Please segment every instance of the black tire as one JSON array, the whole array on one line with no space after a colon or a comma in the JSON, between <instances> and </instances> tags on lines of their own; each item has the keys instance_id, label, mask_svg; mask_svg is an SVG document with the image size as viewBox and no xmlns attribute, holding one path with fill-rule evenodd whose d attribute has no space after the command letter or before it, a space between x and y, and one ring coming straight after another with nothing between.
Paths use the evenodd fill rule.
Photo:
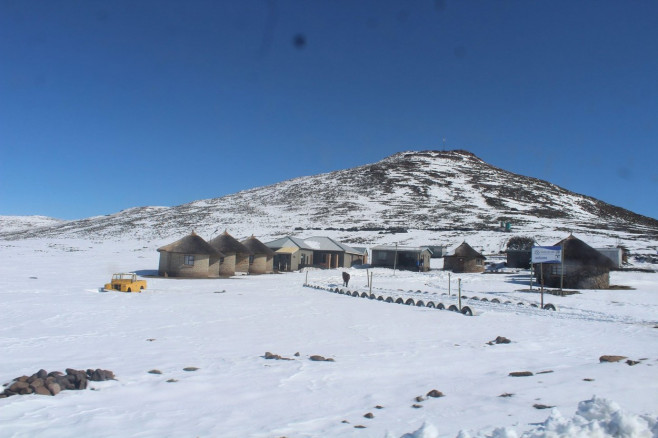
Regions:
<instances>
[{"instance_id":1,"label":"black tire","mask_svg":"<svg viewBox=\"0 0 658 438\"><path fill-rule=\"evenodd\" d=\"M411 298L410 298L406 300L404 304L406 305L410 305L414 306L415 304L414 300Z\"/></svg>"},{"instance_id":2,"label":"black tire","mask_svg":"<svg viewBox=\"0 0 658 438\"><path fill-rule=\"evenodd\" d=\"M538 305L534 303L531 303L530 306L536 308L538 307Z\"/></svg>"},{"instance_id":3,"label":"black tire","mask_svg":"<svg viewBox=\"0 0 658 438\"><path fill-rule=\"evenodd\" d=\"M393 303L394 301L392 297L388 297L384 300L388 303Z\"/></svg>"},{"instance_id":4,"label":"black tire","mask_svg":"<svg viewBox=\"0 0 658 438\"><path fill-rule=\"evenodd\" d=\"M490 301L486 298L481 298L480 302L481 301L483 302L487 302Z\"/></svg>"},{"instance_id":5,"label":"black tire","mask_svg":"<svg viewBox=\"0 0 658 438\"><path fill-rule=\"evenodd\" d=\"M429 301L426 305L427 308L434 308L436 307L434 303L431 301Z\"/></svg>"},{"instance_id":6,"label":"black tire","mask_svg":"<svg viewBox=\"0 0 658 438\"><path fill-rule=\"evenodd\" d=\"M377 299L377 301L384 301L384 297L382 296L378 296Z\"/></svg>"},{"instance_id":7,"label":"black tire","mask_svg":"<svg viewBox=\"0 0 658 438\"><path fill-rule=\"evenodd\" d=\"M549 303L544 305L543 309L547 310L556 311L556 309L554 305Z\"/></svg>"},{"instance_id":8,"label":"black tire","mask_svg":"<svg viewBox=\"0 0 658 438\"><path fill-rule=\"evenodd\" d=\"M398 304L404 304L404 300L401 298L399 298L395 300L395 303Z\"/></svg>"},{"instance_id":9,"label":"black tire","mask_svg":"<svg viewBox=\"0 0 658 438\"><path fill-rule=\"evenodd\" d=\"M468 306L464 306L461 311L461 313L467 316L473 316L473 312L472 311Z\"/></svg>"},{"instance_id":10,"label":"black tire","mask_svg":"<svg viewBox=\"0 0 658 438\"><path fill-rule=\"evenodd\" d=\"M361 295L361 298L368 298L369 295L367 293L363 292Z\"/></svg>"},{"instance_id":11,"label":"black tire","mask_svg":"<svg viewBox=\"0 0 658 438\"><path fill-rule=\"evenodd\" d=\"M352 296L355 297L359 297L359 293L356 291L352 293Z\"/></svg>"},{"instance_id":12,"label":"black tire","mask_svg":"<svg viewBox=\"0 0 658 438\"><path fill-rule=\"evenodd\" d=\"M444 304L442 303L438 303L436 306L437 309L440 310L444 310L445 308Z\"/></svg>"},{"instance_id":13,"label":"black tire","mask_svg":"<svg viewBox=\"0 0 658 438\"><path fill-rule=\"evenodd\" d=\"M500 300L496 298L495 298L490 301L493 303L500 303Z\"/></svg>"},{"instance_id":14,"label":"black tire","mask_svg":"<svg viewBox=\"0 0 658 438\"><path fill-rule=\"evenodd\" d=\"M449 311L459 312L459 310L456 305L450 305L448 308Z\"/></svg>"},{"instance_id":15,"label":"black tire","mask_svg":"<svg viewBox=\"0 0 658 438\"><path fill-rule=\"evenodd\" d=\"M416 302L416 306L419 307L425 307L425 303L421 300L419 300Z\"/></svg>"},{"instance_id":16,"label":"black tire","mask_svg":"<svg viewBox=\"0 0 658 438\"><path fill-rule=\"evenodd\" d=\"M372 299L376 299L376 295L372 294L367 298Z\"/></svg>"}]
</instances>

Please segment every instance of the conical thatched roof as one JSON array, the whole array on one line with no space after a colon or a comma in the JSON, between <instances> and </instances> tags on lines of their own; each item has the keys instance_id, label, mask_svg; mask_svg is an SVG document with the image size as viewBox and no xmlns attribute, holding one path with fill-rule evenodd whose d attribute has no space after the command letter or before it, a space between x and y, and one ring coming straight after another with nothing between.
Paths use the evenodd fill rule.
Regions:
<instances>
[{"instance_id":1,"label":"conical thatched roof","mask_svg":"<svg viewBox=\"0 0 658 438\"><path fill-rule=\"evenodd\" d=\"M602 254L598 251L572 235L571 235L554 245L563 247L564 260L569 263L590 266L596 266L612 268L615 266L612 260Z\"/></svg>"},{"instance_id":2,"label":"conical thatched roof","mask_svg":"<svg viewBox=\"0 0 658 438\"><path fill-rule=\"evenodd\" d=\"M275 254L273 250L272 250L252 235L251 237L247 239L242 241L241 243L254 254L263 254L269 257L273 257Z\"/></svg>"},{"instance_id":3,"label":"conical thatched roof","mask_svg":"<svg viewBox=\"0 0 658 438\"><path fill-rule=\"evenodd\" d=\"M226 254L243 254L252 255L251 251L236 239L229 235L227 231L221 234L213 239L209 241L209 244L217 250L222 252Z\"/></svg>"},{"instance_id":4,"label":"conical thatched roof","mask_svg":"<svg viewBox=\"0 0 658 438\"><path fill-rule=\"evenodd\" d=\"M194 232L177 241L157 249L157 251L162 252L180 253L189 254L200 254L215 255L220 257L224 257L224 254L212 246Z\"/></svg>"},{"instance_id":5,"label":"conical thatched roof","mask_svg":"<svg viewBox=\"0 0 658 438\"><path fill-rule=\"evenodd\" d=\"M472 258L477 258L486 259L482 254L478 252L474 249L468 244L464 241L462 244L455 249L453 256L458 257L469 258L474 259Z\"/></svg>"}]
</instances>

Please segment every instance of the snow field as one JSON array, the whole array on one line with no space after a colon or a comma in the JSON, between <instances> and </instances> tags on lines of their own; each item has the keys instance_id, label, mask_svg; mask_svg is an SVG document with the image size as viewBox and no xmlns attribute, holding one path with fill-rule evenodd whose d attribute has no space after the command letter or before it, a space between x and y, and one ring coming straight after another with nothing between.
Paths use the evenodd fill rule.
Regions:
<instances>
[{"instance_id":1,"label":"snow field","mask_svg":"<svg viewBox=\"0 0 658 438\"><path fill-rule=\"evenodd\" d=\"M138 295L97 291L115 271L149 272L156 268L158 255L152 242L29 241L0 242L0 254L12 263L0 265L0 298L4 304L0 329L0 384L40 370L103 368L114 371L117 381L90 383L97 390L65 391L54 397L30 395L0 399L3 437L45 436L216 436L235 437L400 436L408 432L418 436L474 436L534 433L552 412L533 408L533 403L554 406L566 417L586 410L578 404L595 396L601 411L612 406L602 399L613 400L631 414L656 417L658 409L658 369L655 274L615 273L612 283L633 286L638 290L590 291L565 297L548 297L558 308L557 312L489 306L469 301L464 303L483 312L471 318L454 312L392 304L303 287L306 273L238 277L218 280L191 280L148 278L148 289ZM375 269L372 290L403 292L420 290L439 294L447 290L447 273L433 270L425 274ZM529 301L539 300L509 274L460 275L464 294ZM340 270L315 270L308 273L310 283L341 286ZM641 362L631 367L623 363L598 363L600 355L616 353ZM366 290L365 270L351 269L350 289ZM436 388L446 396L417 403L414 398ZM336 362L314 362L307 359L313 354L333 358ZM497 336L509 337L511 344L486 345ZM262 356L268 351L293 360L266 360ZM531 377L509 377L511 371L533 371ZM456 293L456 275L452 274L452 293ZM198 371L182 371L186 367L199 367ZM572 424L572 432L585 427ZM362 417L371 411L373 419Z\"/></svg>"}]
</instances>

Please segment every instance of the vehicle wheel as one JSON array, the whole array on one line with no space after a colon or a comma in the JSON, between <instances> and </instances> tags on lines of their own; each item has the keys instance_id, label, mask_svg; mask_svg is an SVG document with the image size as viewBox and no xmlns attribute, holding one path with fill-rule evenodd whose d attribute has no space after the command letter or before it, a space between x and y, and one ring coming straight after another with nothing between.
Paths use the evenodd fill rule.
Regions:
<instances>
[{"instance_id":1,"label":"vehicle wheel","mask_svg":"<svg viewBox=\"0 0 658 438\"><path fill-rule=\"evenodd\" d=\"M129 288L128 287L127 292L132 292L131 288Z\"/></svg>"},{"instance_id":2,"label":"vehicle wheel","mask_svg":"<svg viewBox=\"0 0 658 438\"><path fill-rule=\"evenodd\" d=\"M140 286L140 291L144 289L144 287L142 286Z\"/></svg>"}]
</instances>

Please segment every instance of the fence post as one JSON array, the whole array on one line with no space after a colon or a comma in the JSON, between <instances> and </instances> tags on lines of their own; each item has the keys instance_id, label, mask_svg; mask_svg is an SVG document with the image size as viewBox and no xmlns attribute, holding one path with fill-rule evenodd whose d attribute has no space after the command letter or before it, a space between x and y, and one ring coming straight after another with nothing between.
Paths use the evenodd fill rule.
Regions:
<instances>
[{"instance_id":1,"label":"fence post","mask_svg":"<svg viewBox=\"0 0 658 438\"><path fill-rule=\"evenodd\" d=\"M307 286L308 284L308 269L306 272L306 275L305 284L303 285Z\"/></svg>"},{"instance_id":2,"label":"fence post","mask_svg":"<svg viewBox=\"0 0 658 438\"><path fill-rule=\"evenodd\" d=\"M458 282L458 306L460 313L462 308L461 303L461 280L459 277Z\"/></svg>"},{"instance_id":3,"label":"fence post","mask_svg":"<svg viewBox=\"0 0 658 438\"><path fill-rule=\"evenodd\" d=\"M369 290L369 295L373 294L372 293L372 277L373 273L370 273Z\"/></svg>"},{"instance_id":4,"label":"fence post","mask_svg":"<svg viewBox=\"0 0 658 438\"><path fill-rule=\"evenodd\" d=\"M448 288L449 296L451 296L451 274L449 271L448 276Z\"/></svg>"}]
</instances>

